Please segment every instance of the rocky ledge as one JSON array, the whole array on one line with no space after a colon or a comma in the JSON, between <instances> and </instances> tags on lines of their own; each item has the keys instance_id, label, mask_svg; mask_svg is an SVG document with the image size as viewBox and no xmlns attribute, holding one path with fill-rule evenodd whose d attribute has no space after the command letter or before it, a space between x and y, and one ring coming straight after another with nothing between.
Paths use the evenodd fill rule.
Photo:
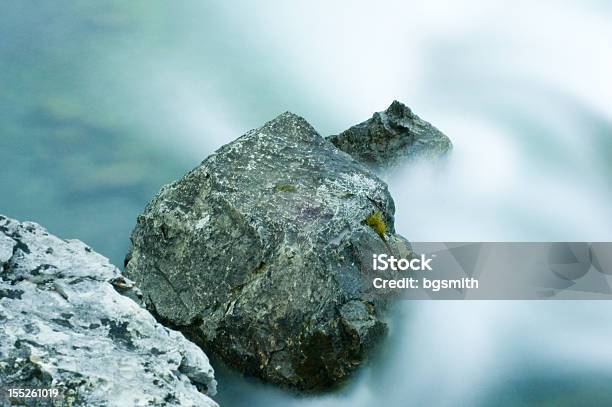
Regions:
<instances>
[{"instance_id":1,"label":"rocky ledge","mask_svg":"<svg viewBox=\"0 0 612 407\"><path fill-rule=\"evenodd\" d=\"M106 258L94 252L79 240L60 240L35 223L19 222L0 216L0 386L3 390L0 396L0 405L11 404L6 398L6 388L58 388L61 399L30 400L34 405L115 406L217 406L209 397L215 394L215 382L212 369L205 354L181 334L164 327L137 303L140 293Z\"/></svg>"},{"instance_id":2,"label":"rocky ledge","mask_svg":"<svg viewBox=\"0 0 612 407\"><path fill-rule=\"evenodd\" d=\"M364 361L368 353L385 332L384 303L363 280L364 271L370 267L373 253L386 253L406 258L411 253L409 243L394 231L394 204L385 184L371 171L319 135L303 118L291 113L284 114L224 146L179 180L162 188L138 218L132 237L133 248L126 258L126 273L143 292L146 305L165 323L184 332L192 340L239 370L277 384L301 390L318 390L330 388L343 380Z\"/></svg>"},{"instance_id":3,"label":"rocky ledge","mask_svg":"<svg viewBox=\"0 0 612 407\"><path fill-rule=\"evenodd\" d=\"M385 111L377 112L369 119L346 130L340 134L328 137L329 141L333 143L337 148L349 154L358 161L376 171L385 170L407 161L422 158L429 159L443 157L452 149L452 144L449 138L431 124L423 120L415 114L407 106L395 100Z\"/></svg>"}]
</instances>

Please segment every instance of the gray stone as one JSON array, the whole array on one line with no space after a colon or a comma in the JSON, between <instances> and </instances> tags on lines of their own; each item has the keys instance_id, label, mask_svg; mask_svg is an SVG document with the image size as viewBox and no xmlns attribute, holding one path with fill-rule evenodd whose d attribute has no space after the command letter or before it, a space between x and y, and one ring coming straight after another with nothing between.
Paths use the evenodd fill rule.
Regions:
<instances>
[{"instance_id":1,"label":"gray stone","mask_svg":"<svg viewBox=\"0 0 612 407\"><path fill-rule=\"evenodd\" d=\"M180 333L162 326L143 308L131 299L118 292L124 292L135 298L141 297L140 293L108 260L77 240L62 240L50 234L39 225L29 222L21 223L0 215L0 390L0 405L9 405L6 388L58 388L61 399L31 400L29 405L68 406L217 406L207 395L214 395L216 383L206 355Z\"/></svg>"},{"instance_id":2,"label":"gray stone","mask_svg":"<svg viewBox=\"0 0 612 407\"><path fill-rule=\"evenodd\" d=\"M421 119L406 106L395 100L386 111L374 113L373 117L344 131L340 135L328 136L328 140L341 150L349 154L358 161L375 170L384 170L412 159L419 158L431 159L445 156L452 148L452 144L449 138L431 124Z\"/></svg>"},{"instance_id":3,"label":"gray stone","mask_svg":"<svg viewBox=\"0 0 612 407\"><path fill-rule=\"evenodd\" d=\"M394 204L385 184L376 175L325 140L303 118L287 112L221 148L179 180L162 188L138 218L132 237L133 247L127 259L126 273L143 292L146 304L163 320L184 332L208 352L214 352L230 365L271 382L301 390L319 390L328 388L341 381L365 359L368 351L386 331L383 313L385 305L363 281L363 271L370 267L373 252L409 255L410 245L394 232Z\"/></svg>"}]
</instances>

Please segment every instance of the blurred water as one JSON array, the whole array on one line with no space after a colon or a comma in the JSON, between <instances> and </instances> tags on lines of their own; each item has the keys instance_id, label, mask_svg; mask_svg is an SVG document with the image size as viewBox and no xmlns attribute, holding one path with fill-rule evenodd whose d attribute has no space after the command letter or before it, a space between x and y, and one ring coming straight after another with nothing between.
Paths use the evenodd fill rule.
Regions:
<instances>
[{"instance_id":1,"label":"blurred water","mask_svg":"<svg viewBox=\"0 0 612 407\"><path fill-rule=\"evenodd\" d=\"M82 1L37 2L25 0L0 4L0 212L21 219L34 219L61 236L80 238L120 264L137 214L161 185L175 179L221 145L287 109L303 115L324 135L338 133L399 98L450 136L456 148L448 162L413 164L385 176L396 202L396 229L410 240L543 240L612 240L612 26L612 7L608 1L556 2L497 1L361 2L179 2L146 1L97 3ZM298 397L232 373L219 366L219 401L226 405L367 406L375 404L448 406L501 405L607 405L612 399L606 385L612 376L610 305L605 302L477 302L403 303L394 312L391 335L377 357L340 391L317 397Z\"/></svg>"}]
</instances>

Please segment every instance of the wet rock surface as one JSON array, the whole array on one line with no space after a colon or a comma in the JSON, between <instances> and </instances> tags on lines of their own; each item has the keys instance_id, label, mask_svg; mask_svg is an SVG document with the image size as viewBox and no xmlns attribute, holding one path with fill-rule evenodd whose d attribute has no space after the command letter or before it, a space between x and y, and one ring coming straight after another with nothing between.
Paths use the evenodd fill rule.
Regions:
<instances>
[{"instance_id":1,"label":"wet rock surface","mask_svg":"<svg viewBox=\"0 0 612 407\"><path fill-rule=\"evenodd\" d=\"M217 406L207 395L214 395L216 383L206 355L180 333L169 329L156 322L152 315L123 293L137 300L142 294L109 261L78 240L63 240L52 235L34 222L18 222L0 215L0 389L0 405L8 405L6 388L57 388L61 398L30 400L30 405L69 406L125 406L140 405L163 406Z\"/></svg>"},{"instance_id":2,"label":"wet rock surface","mask_svg":"<svg viewBox=\"0 0 612 407\"><path fill-rule=\"evenodd\" d=\"M394 204L385 184L372 172L324 139L302 118L290 113L284 114L224 146L179 180L162 188L138 218L132 237L133 246L126 260L126 273L142 290L146 304L162 321L181 330L208 352L213 352L230 365L246 373L280 385L307 391L327 389L342 381L365 359L369 351L386 330L383 314L385 305L362 280L363 272L371 266L372 252L407 256L410 252L409 244L394 232Z\"/></svg>"},{"instance_id":3,"label":"wet rock surface","mask_svg":"<svg viewBox=\"0 0 612 407\"><path fill-rule=\"evenodd\" d=\"M339 149L349 154L358 161L375 170L382 170L390 168L408 160L419 158L431 159L445 156L452 148L452 144L449 138L431 124L421 119L406 106L400 102L395 101L384 111L374 113L373 117L344 131L338 135L331 136L326 138Z\"/></svg>"}]
</instances>

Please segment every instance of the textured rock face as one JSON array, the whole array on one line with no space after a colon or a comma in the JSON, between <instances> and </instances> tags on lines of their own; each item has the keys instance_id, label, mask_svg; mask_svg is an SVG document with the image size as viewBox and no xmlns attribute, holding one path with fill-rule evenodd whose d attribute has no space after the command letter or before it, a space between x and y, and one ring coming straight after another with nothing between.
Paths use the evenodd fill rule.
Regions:
<instances>
[{"instance_id":1,"label":"textured rock face","mask_svg":"<svg viewBox=\"0 0 612 407\"><path fill-rule=\"evenodd\" d=\"M126 274L142 289L147 304L164 320L185 332L208 351L213 351L230 365L271 382L303 390L315 390L330 387L348 375L364 358L367 352L387 328L380 315L383 305L362 283L362 270L370 266L373 252L408 255L410 249L406 241L394 233L393 221L394 205L385 185L375 175L324 139L303 119L290 113L286 113L224 146L179 180L163 188L140 215L132 236L133 248L127 258ZM376 228L366 221L376 217Z\"/></svg>"},{"instance_id":2,"label":"textured rock face","mask_svg":"<svg viewBox=\"0 0 612 407\"><path fill-rule=\"evenodd\" d=\"M206 394L214 395L216 383L206 355L180 333L168 329L156 322L153 316L131 299L117 292L122 291L138 299L139 293L130 281L122 277L115 267L80 241L59 239L35 223L19 222L0 216L0 388L4 389L0 397L0 405L9 405L5 388L56 387L63 398L55 400L40 400L30 405L115 406L152 405L157 406L217 406Z\"/></svg>"},{"instance_id":3,"label":"textured rock face","mask_svg":"<svg viewBox=\"0 0 612 407\"><path fill-rule=\"evenodd\" d=\"M327 137L339 149L349 154L358 161L376 170L388 168L398 164L404 160L415 158L436 158L444 155L452 149L452 144L448 138L436 128L415 115L407 106L395 100L386 111L374 113L373 117L352 127L338 135Z\"/></svg>"}]
</instances>

